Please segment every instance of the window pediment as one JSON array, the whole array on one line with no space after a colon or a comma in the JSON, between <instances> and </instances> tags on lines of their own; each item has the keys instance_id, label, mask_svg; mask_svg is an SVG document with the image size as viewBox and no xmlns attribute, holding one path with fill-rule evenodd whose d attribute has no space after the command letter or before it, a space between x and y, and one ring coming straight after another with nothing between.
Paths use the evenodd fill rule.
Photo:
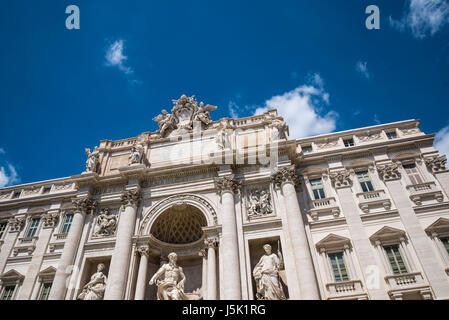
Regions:
<instances>
[{"instance_id":1,"label":"window pediment","mask_svg":"<svg viewBox=\"0 0 449 320\"><path fill-rule=\"evenodd\" d=\"M385 226L378 231L370 237L371 242L393 240L398 240L405 239L406 237L406 232L402 230L391 227Z\"/></svg>"},{"instance_id":2,"label":"window pediment","mask_svg":"<svg viewBox=\"0 0 449 320\"><path fill-rule=\"evenodd\" d=\"M437 235L443 233L449 233L449 219L443 218L439 218L439 219L426 228L425 231L430 234L434 234L436 233Z\"/></svg>"},{"instance_id":3,"label":"window pediment","mask_svg":"<svg viewBox=\"0 0 449 320\"><path fill-rule=\"evenodd\" d=\"M24 279L24 275L23 275L14 269L13 269L1 275L0 276L0 281L4 282L8 282L19 281Z\"/></svg>"},{"instance_id":4,"label":"window pediment","mask_svg":"<svg viewBox=\"0 0 449 320\"><path fill-rule=\"evenodd\" d=\"M323 249L325 250L341 248L344 248L351 245L351 243L350 239L345 237L333 234L330 234L321 240L316 244L316 248L319 250Z\"/></svg>"}]
</instances>

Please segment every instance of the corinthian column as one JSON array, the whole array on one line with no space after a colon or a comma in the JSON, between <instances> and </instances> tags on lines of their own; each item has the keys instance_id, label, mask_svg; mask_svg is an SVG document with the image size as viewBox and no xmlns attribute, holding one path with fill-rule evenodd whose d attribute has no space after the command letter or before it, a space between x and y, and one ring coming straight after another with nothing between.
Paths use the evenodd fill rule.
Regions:
<instances>
[{"instance_id":1,"label":"corinthian column","mask_svg":"<svg viewBox=\"0 0 449 320\"><path fill-rule=\"evenodd\" d=\"M132 246L132 237L134 232L134 228L137 208L140 196L140 191L137 189L126 191L122 196L122 207L117 230L115 246L111 261L109 272L107 285L104 298L106 300L119 300L123 299L131 256Z\"/></svg>"},{"instance_id":2,"label":"corinthian column","mask_svg":"<svg viewBox=\"0 0 449 320\"><path fill-rule=\"evenodd\" d=\"M230 176L221 177L216 179L217 188L221 195L222 242L221 250L223 261L223 280L224 286L223 291L225 300L241 300L241 289L240 268L237 231L234 198L234 193L239 193L240 183L234 179L234 175L228 175Z\"/></svg>"},{"instance_id":3,"label":"corinthian column","mask_svg":"<svg viewBox=\"0 0 449 320\"><path fill-rule=\"evenodd\" d=\"M305 228L297 198L295 186L297 179L294 166L286 168L280 169L277 173L272 176L272 180L276 186L281 188L286 210L286 221L295 259L296 270L301 294L301 299L308 300L315 300L320 299L315 273Z\"/></svg>"},{"instance_id":4,"label":"corinthian column","mask_svg":"<svg viewBox=\"0 0 449 320\"><path fill-rule=\"evenodd\" d=\"M218 245L218 238L209 238L205 240L205 244L207 249L207 260L208 258L207 265L207 300L217 300L217 287L216 264L216 253L215 251Z\"/></svg>"},{"instance_id":5,"label":"corinthian column","mask_svg":"<svg viewBox=\"0 0 449 320\"><path fill-rule=\"evenodd\" d=\"M93 212L97 203L87 198L82 198L80 199L76 199L72 201L76 208L70 229L64 244L64 248L59 261L58 266L49 296L49 300L63 300L67 289L66 281L69 274L67 268L73 264L78 247L84 224L86 214Z\"/></svg>"},{"instance_id":6,"label":"corinthian column","mask_svg":"<svg viewBox=\"0 0 449 320\"><path fill-rule=\"evenodd\" d=\"M148 264L149 251L149 247L147 246L143 246L145 247L139 247L137 250L140 255L140 261L138 273L136 289L135 296L135 300L144 300L145 294Z\"/></svg>"}]
</instances>

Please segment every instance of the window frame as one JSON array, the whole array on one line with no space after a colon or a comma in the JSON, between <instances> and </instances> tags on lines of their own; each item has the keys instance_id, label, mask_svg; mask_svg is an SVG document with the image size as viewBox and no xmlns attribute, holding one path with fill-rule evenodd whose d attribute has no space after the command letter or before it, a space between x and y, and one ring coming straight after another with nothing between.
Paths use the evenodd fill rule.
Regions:
<instances>
[{"instance_id":1,"label":"window frame","mask_svg":"<svg viewBox=\"0 0 449 320\"><path fill-rule=\"evenodd\" d=\"M32 239L37 236L40 229L42 217L39 215L40 216L35 215L37 216L31 216L28 223L28 226L24 235L24 239ZM36 226L33 226L34 221L38 220L38 222ZM33 228L34 231L32 235L29 235L32 228Z\"/></svg>"},{"instance_id":2,"label":"window frame","mask_svg":"<svg viewBox=\"0 0 449 320\"><path fill-rule=\"evenodd\" d=\"M403 169L408 181L411 185L418 185L426 183L426 181L425 176L424 176L415 160L410 161L409 159L409 161L405 161L401 162L402 168ZM408 170L407 166L413 166L416 171L416 173L409 173ZM421 180L421 182L419 181L417 180Z\"/></svg>"},{"instance_id":3,"label":"window frame","mask_svg":"<svg viewBox=\"0 0 449 320\"><path fill-rule=\"evenodd\" d=\"M0 240L2 240L7 232L8 226L8 222L6 221L0 221ZM4 225L4 229L2 231L2 225Z\"/></svg>"},{"instance_id":4,"label":"window frame","mask_svg":"<svg viewBox=\"0 0 449 320\"><path fill-rule=\"evenodd\" d=\"M17 284L12 284L11 283L3 285L0 294L0 301L5 301L14 300L14 298L17 288ZM9 288L12 287L13 289L11 294L9 298L10 299L4 299L5 292L7 288Z\"/></svg>"},{"instance_id":5,"label":"window frame","mask_svg":"<svg viewBox=\"0 0 449 320\"><path fill-rule=\"evenodd\" d=\"M373 180L370 174L368 169L364 170L365 169L362 169L355 172L358 181L362 192L365 193L374 192L376 189L374 185ZM367 181L361 181L360 176L358 175L366 173L366 177ZM371 187L372 191L368 189L370 188L365 186L367 189L367 191L365 191L363 186L366 184L368 185L368 182Z\"/></svg>"},{"instance_id":6,"label":"window frame","mask_svg":"<svg viewBox=\"0 0 449 320\"><path fill-rule=\"evenodd\" d=\"M43 300L41 301L48 300L53 283L53 280L49 281L42 281L37 298L37 300ZM47 285L50 285L47 293L46 294L46 298L44 299L42 299L43 295Z\"/></svg>"},{"instance_id":7,"label":"window frame","mask_svg":"<svg viewBox=\"0 0 449 320\"><path fill-rule=\"evenodd\" d=\"M72 222L73 224L74 212L70 211L68 211L64 213L64 216L61 222L60 231L61 236L62 234L67 235L69 232L71 228ZM70 216L72 217L70 221L70 223L66 232L64 232L64 229L66 225L66 220L68 216Z\"/></svg>"},{"instance_id":8,"label":"window frame","mask_svg":"<svg viewBox=\"0 0 449 320\"><path fill-rule=\"evenodd\" d=\"M411 272L409 267L407 263L407 260L405 255L402 251L401 245L398 243L393 243L391 244L382 244L382 249L384 252L386 259L388 263L389 269L393 276L394 275L401 275L408 274ZM393 248L393 247L397 248L397 252L399 256L402 261L403 266L405 270L406 271L402 272L401 267L398 262L396 254L393 257L395 261L397 270L400 272L396 273L388 252L386 248Z\"/></svg>"},{"instance_id":9,"label":"window frame","mask_svg":"<svg viewBox=\"0 0 449 320\"><path fill-rule=\"evenodd\" d=\"M349 138L342 138L344 147L347 148L354 147L355 145L355 141L353 137L351 138L347 137ZM347 141L351 142L347 144L346 142L349 142Z\"/></svg>"},{"instance_id":10,"label":"window frame","mask_svg":"<svg viewBox=\"0 0 449 320\"><path fill-rule=\"evenodd\" d=\"M326 252L328 262L330 266L331 276L332 276L335 283L350 281L352 280L351 277L346 259L346 255L344 250L340 249L341 250L333 250ZM338 276L340 277L339 281L336 276L337 276L335 272L336 271L333 265L331 256L338 256L336 255L341 255L342 264L344 268L344 270L346 274L346 279L345 279L343 274L341 270L340 271L341 266L338 260L337 261Z\"/></svg>"},{"instance_id":11,"label":"window frame","mask_svg":"<svg viewBox=\"0 0 449 320\"><path fill-rule=\"evenodd\" d=\"M326 192L324 186L324 182L322 177L319 177L315 178L310 178L309 181L311 193L313 200L319 200L326 199L327 197ZM320 188L316 188L313 183L314 181L318 181L319 180L321 184ZM318 195L318 197L315 196Z\"/></svg>"}]
</instances>

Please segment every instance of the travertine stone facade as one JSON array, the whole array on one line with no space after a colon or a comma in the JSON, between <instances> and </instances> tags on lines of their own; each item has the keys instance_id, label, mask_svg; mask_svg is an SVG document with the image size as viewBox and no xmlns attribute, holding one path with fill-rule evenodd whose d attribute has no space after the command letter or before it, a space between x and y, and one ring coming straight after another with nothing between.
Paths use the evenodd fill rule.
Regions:
<instances>
[{"instance_id":1,"label":"travertine stone facade","mask_svg":"<svg viewBox=\"0 0 449 320\"><path fill-rule=\"evenodd\" d=\"M288 138L288 127L275 110L253 117L213 121L210 114L216 107L199 103L193 97L181 96L169 114L165 109L155 120L159 125L159 131L143 133L137 137L116 141L105 140L92 150L87 149L86 171L73 176L0 189L0 299L121 299L150 300L159 298L196 300L241 299L449 299L449 171L446 166L446 158L433 147L434 136L422 132L416 119L294 140Z\"/></svg>"}]
</instances>

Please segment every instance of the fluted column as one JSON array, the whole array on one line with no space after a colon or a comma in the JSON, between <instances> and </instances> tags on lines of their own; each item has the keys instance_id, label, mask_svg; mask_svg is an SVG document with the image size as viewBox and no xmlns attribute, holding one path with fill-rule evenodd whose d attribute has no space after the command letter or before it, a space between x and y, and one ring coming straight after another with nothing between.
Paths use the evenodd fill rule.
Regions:
<instances>
[{"instance_id":1,"label":"fluted column","mask_svg":"<svg viewBox=\"0 0 449 320\"><path fill-rule=\"evenodd\" d=\"M104 299L107 300L121 300L124 296L132 248L132 237L134 232L134 228L137 208L140 196L140 191L137 189L126 191L122 196L122 204L121 212L117 229L116 239L114 251L111 259L111 263L109 271L109 276Z\"/></svg>"},{"instance_id":2,"label":"fluted column","mask_svg":"<svg viewBox=\"0 0 449 320\"><path fill-rule=\"evenodd\" d=\"M241 300L241 287L240 268L236 217L234 199L234 194L239 193L240 183L234 179L234 175L228 175L230 176L221 177L216 179L217 188L221 194L221 207L222 229L222 245L221 245L223 260L223 280L224 286L223 291L225 300Z\"/></svg>"},{"instance_id":3,"label":"fluted column","mask_svg":"<svg viewBox=\"0 0 449 320\"><path fill-rule=\"evenodd\" d=\"M276 186L281 188L285 204L287 224L294 254L297 274L301 295L301 299L308 300L315 300L320 299L312 258L308 242L304 223L302 217L297 198L295 186L297 179L294 166L286 168L279 169L277 173L272 176L272 180Z\"/></svg>"},{"instance_id":4,"label":"fluted column","mask_svg":"<svg viewBox=\"0 0 449 320\"><path fill-rule=\"evenodd\" d=\"M140 261L137 280L135 296L135 300L144 300L145 296L147 275L148 266L149 248L148 246L138 247L137 251L140 256Z\"/></svg>"},{"instance_id":5,"label":"fluted column","mask_svg":"<svg viewBox=\"0 0 449 320\"><path fill-rule=\"evenodd\" d=\"M205 240L205 243L207 250L207 300L217 300L217 286L216 263L216 249L218 245L218 238L209 238Z\"/></svg>"},{"instance_id":6,"label":"fluted column","mask_svg":"<svg viewBox=\"0 0 449 320\"><path fill-rule=\"evenodd\" d=\"M96 206L96 203L86 197L81 199L76 199L72 201L76 208L70 229L64 244L64 249L58 262L58 266L49 296L49 300L63 300L67 289L67 277L69 276L68 267L72 265L74 261L83 229L85 218L87 213L92 213Z\"/></svg>"}]
</instances>

